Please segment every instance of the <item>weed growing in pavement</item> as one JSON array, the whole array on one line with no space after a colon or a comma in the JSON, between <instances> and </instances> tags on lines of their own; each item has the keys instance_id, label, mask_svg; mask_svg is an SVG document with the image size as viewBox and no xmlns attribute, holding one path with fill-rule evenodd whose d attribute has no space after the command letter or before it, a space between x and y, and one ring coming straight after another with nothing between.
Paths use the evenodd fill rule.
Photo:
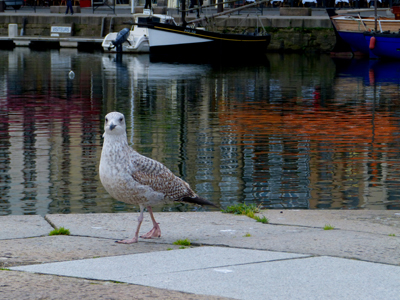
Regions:
<instances>
[{"instance_id":1,"label":"weed growing in pavement","mask_svg":"<svg viewBox=\"0 0 400 300\"><path fill-rule=\"evenodd\" d=\"M333 230L335 227L329 224L327 224L322 228L325 230Z\"/></svg>"},{"instance_id":2,"label":"weed growing in pavement","mask_svg":"<svg viewBox=\"0 0 400 300\"><path fill-rule=\"evenodd\" d=\"M268 224L269 222L268 218L264 217L266 216L258 217L260 216L255 216L254 219L258 222L260 222L264 224Z\"/></svg>"},{"instance_id":3,"label":"weed growing in pavement","mask_svg":"<svg viewBox=\"0 0 400 300\"><path fill-rule=\"evenodd\" d=\"M191 243L189 239L184 239L182 240L178 240L172 243L175 245L188 246L192 245L191 244Z\"/></svg>"},{"instance_id":4,"label":"weed growing in pavement","mask_svg":"<svg viewBox=\"0 0 400 300\"><path fill-rule=\"evenodd\" d=\"M55 235L70 235L70 233L69 229L65 229L64 227L60 227L60 228L57 229L57 228L53 230L49 233L50 236Z\"/></svg>"},{"instance_id":5,"label":"weed growing in pavement","mask_svg":"<svg viewBox=\"0 0 400 300\"><path fill-rule=\"evenodd\" d=\"M260 212L260 210L257 206L253 204L247 205L245 203L241 203L235 205L229 206L224 210L221 211L224 213L229 213L236 214L247 215L250 217L254 216L254 214Z\"/></svg>"},{"instance_id":6,"label":"weed growing in pavement","mask_svg":"<svg viewBox=\"0 0 400 300\"><path fill-rule=\"evenodd\" d=\"M222 210L223 213L227 213L245 215L257 221L268 225L269 221L265 216L260 217L255 215L255 213L259 213L260 212L260 208L253 204L247 205L245 203L242 203L230 206L229 206L224 210Z\"/></svg>"}]
</instances>

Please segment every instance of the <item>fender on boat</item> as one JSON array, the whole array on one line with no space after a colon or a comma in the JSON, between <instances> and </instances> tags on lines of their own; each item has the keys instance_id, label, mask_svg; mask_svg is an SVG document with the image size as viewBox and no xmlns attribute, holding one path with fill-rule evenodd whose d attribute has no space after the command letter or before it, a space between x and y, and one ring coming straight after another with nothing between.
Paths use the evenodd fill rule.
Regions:
<instances>
[{"instance_id":1,"label":"fender on boat","mask_svg":"<svg viewBox=\"0 0 400 300\"><path fill-rule=\"evenodd\" d=\"M374 49L376 44L376 40L375 36L372 36L370 40L369 47L369 49L373 50Z\"/></svg>"}]
</instances>

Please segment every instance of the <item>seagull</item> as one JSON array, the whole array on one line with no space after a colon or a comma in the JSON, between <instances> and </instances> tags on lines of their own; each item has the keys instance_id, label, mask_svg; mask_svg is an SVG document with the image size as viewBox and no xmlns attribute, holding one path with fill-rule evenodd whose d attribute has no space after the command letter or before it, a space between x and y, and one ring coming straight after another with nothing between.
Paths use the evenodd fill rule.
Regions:
<instances>
[{"instance_id":1,"label":"seagull","mask_svg":"<svg viewBox=\"0 0 400 300\"><path fill-rule=\"evenodd\" d=\"M119 201L140 206L140 213L136 230L135 235L132 239L124 239L116 243L129 244L138 242L140 226L143 220L143 214L146 207L153 223L153 228L146 234L140 237L148 239L162 236L159 224L155 220L152 209L152 205L164 204L176 202L184 202L193 204L217 206L207 200L200 197L191 189L188 183L176 176L165 166L161 163L157 161L142 155L129 146L126 131L125 118L123 114L118 112L110 112L105 116L104 132L104 141L101 156L99 170L100 179L102 184L106 190L111 196Z\"/></svg>"}]
</instances>

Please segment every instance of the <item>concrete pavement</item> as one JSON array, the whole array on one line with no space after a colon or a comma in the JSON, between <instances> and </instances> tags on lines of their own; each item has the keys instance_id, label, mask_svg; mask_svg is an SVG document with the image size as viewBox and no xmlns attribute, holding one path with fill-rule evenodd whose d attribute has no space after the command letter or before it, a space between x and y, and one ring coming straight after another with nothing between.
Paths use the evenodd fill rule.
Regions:
<instances>
[{"instance_id":1,"label":"concrete pavement","mask_svg":"<svg viewBox=\"0 0 400 300\"><path fill-rule=\"evenodd\" d=\"M269 219L270 224L263 224L245 216L225 214L217 212L156 213L155 218L161 225L162 237L154 240L140 240L138 244L126 245L115 244L114 240L133 236L138 214L125 213L113 214L59 215L35 216L0 216L0 267L11 270L0 270L0 299L76 299L139 299L149 297L159 297L163 299L221 299L225 298L248 299L397 299L400 292L400 212L391 211L343 210L268 210L261 213ZM53 226L68 228L71 236L47 236ZM186 238L192 242L192 246L185 249L173 244L176 240ZM151 227L150 217L146 214L141 233L148 231ZM334 230L323 230L326 224L334 226Z\"/></svg>"}]
</instances>

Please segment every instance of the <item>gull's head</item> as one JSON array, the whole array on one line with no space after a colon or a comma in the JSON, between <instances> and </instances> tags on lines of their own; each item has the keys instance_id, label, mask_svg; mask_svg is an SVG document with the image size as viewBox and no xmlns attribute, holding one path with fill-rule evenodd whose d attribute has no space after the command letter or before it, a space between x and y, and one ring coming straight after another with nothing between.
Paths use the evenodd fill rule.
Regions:
<instances>
[{"instance_id":1,"label":"gull's head","mask_svg":"<svg viewBox=\"0 0 400 300\"><path fill-rule=\"evenodd\" d=\"M125 118L124 115L118 112L111 112L107 114L105 118L105 122L104 126L105 134L114 135L118 135L125 134L126 132Z\"/></svg>"}]
</instances>

